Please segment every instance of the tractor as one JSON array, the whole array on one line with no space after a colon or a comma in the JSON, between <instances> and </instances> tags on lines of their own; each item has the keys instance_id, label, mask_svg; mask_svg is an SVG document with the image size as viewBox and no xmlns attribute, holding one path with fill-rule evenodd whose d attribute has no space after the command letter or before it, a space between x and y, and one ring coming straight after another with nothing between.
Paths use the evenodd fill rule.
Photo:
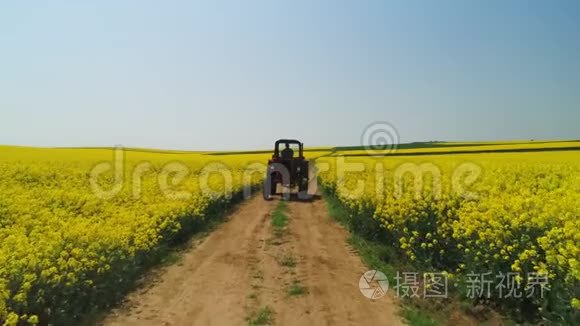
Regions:
<instances>
[{"instance_id":1,"label":"tractor","mask_svg":"<svg viewBox=\"0 0 580 326\"><path fill-rule=\"evenodd\" d=\"M298 198L304 200L312 198L309 192L316 192L316 178L312 176L314 171L310 166L310 162L305 159L303 145L300 141L291 139L281 139L275 142L273 157L268 162L266 174L263 187L263 193L264 199L268 200L272 199L272 196L277 194L278 184L284 188L283 195L285 199L289 199L290 191L297 188L298 192ZM298 145L298 153L294 153L290 145ZM281 145L283 145L284 149L280 149Z\"/></svg>"}]
</instances>

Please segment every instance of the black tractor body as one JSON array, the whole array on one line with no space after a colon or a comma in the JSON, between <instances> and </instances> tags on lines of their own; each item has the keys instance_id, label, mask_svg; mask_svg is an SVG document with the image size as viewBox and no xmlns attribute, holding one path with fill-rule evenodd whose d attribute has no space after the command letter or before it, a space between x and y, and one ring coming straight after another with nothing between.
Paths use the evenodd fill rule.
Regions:
<instances>
[{"instance_id":1,"label":"black tractor body","mask_svg":"<svg viewBox=\"0 0 580 326\"><path fill-rule=\"evenodd\" d=\"M300 141L291 139L281 139L275 142L274 152L271 159L269 160L264 183L263 191L264 199L269 200L272 196L277 194L278 185L281 185L284 189L283 195L289 198L291 190L297 189L299 199L308 199L309 173L309 161L305 159L303 145ZM293 145L298 145L298 152L296 153L289 147Z\"/></svg>"}]
</instances>

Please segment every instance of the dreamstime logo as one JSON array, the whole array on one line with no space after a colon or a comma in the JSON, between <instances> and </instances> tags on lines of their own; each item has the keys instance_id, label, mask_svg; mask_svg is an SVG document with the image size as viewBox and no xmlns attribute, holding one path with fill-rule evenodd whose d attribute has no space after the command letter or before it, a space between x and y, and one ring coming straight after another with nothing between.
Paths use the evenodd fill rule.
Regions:
<instances>
[{"instance_id":1,"label":"dreamstime logo","mask_svg":"<svg viewBox=\"0 0 580 326\"><path fill-rule=\"evenodd\" d=\"M381 121L383 122L375 122L367 126L364 130L361 136L361 143L368 155L385 154L394 152L398 147L400 140L399 134L397 130L394 126L387 122Z\"/></svg>"},{"instance_id":2,"label":"dreamstime logo","mask_svg":"<svg viewBox=\"0 0 580 326\"><path fill-rule=\"evenodd\" d=\"M389 289L389 283L387 278L385 274L380 271L374 270L370 270L362 275L359 281L359 288L362 294L366 297L373 300L377 300L385 296Z\"/></svg>"},{"instance_id":3,"label":"dreamstime logo","mask_svg":"<svg viewBox=\"0 0 580 326\"><path fill-rule=\"evenodd\" d=\"M389 199L400 199L410 195L419 200L427 195L439 201L447 193L471 200L476 200L479 196L475 185L482 173L482 167L473 162L460 162L451 169L441 167L432 162L411 160L393 165L387 160L364 160L370 156L388 156L389 151L394 151L398 145L398 133L389 123L377 122L368 126L363 135L366 152L353 154L337 152L324 157L320 160L312 159L308 179L308 192L316 192L316 180L320 176L334 180L337 193L347 194L350 200L362 199L371 194L378 202ZM227 161L207 161L193 169L187 161L152 162L148 161L126 161L126 149L118 145L112 151L112 160L100 162L93 167L88 174L90 189L95 196L106 200L111 199L122 193L132 195L132 199L141 199L143 192L160 194L171 200L189 200L198 193L214 199L220 198L231 199L235 192L241 190L245 199L250 198L253 192L259 188L259 179L266 180L274 173L281 175L283 184L289 184L289 171L284 164L269 164L250 160L243 166L228 167ZM285 188L282 193L282 197L289 198L291 189ZM270 192L266 181L262 189L265 194ZM359 175L355 180L352 175ZM360 178L361 174L367 177Z\"/></svg>"}]
</instances>

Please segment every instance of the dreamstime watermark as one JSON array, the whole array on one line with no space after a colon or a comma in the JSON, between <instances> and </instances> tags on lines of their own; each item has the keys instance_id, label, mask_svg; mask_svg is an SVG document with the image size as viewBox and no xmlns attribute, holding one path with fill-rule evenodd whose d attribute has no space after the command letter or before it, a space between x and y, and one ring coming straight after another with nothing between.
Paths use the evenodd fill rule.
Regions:
<instances>
[{"instance_id":1,"label":"dreamstime watermark","mask_svg":"<svg viewBox=\"0 0 580 326\"><path fill-rule=\"evenodd\" d=\"M363 160L367 156L388 158L399 147L399 134L396 128L388 122L377 122L366 126L361 135L361 142L365 152L352 154L336 152L319 160L310 166L309 187L324 173L335 173L330 179L335 181L336 190L355 200L373 194L379 200L386 199L387 193L396 200L411 194L416 200L428 195L437 200L447 193L467 199L477 199L478 194L472 190L474 185L479 179L483 169L477 164L472 162L463 162L451 169L442 169L435 163L428 161L403 161L394 167L388 159L380 160ZM112 160L95 165L89 173L89 185L93 194L102 199L110 199L118 195L126 187L130 187L133 199L142 198L144 178L154 175L158 189L164 197L174 200L190 200L194 194L191 188L184 187L191 178L196 179L196 191L211 198L231 198L238 189L237 184L240 180L237 174L241 171L242 190L244 198L250 198L256 187L256 179L268 180L268 176L276 174L282 184L290 184L290 173L286 164L249 161L245 166L232 168L224 161L214 160L192 170L192 162L182 161L171 161L160 166L149 161L126 163L126 149L119 146L114 148ZM286 200L291 193L285 187L282 195ZM219 186L209 180L217 177L220 181ZM264 191L270 191L271 186L264 183Z\"/></svg>"},{"instance_id":2,"label":"dreamstime watermark","mask_svg":"<svg viewBox=\"0 0 580 326\"><path fill-rule=\"evenodd\" d=\"M332 156L318 162L311 178L316 179L323 173L334 173L335 186L338 191L349 194L350 199L360 199L371 194L383 200L389 191L396 200L410 193L416 200L430 194L434 199L441 199L445 190L453 194L468 199L476 199L478 194L470 190L480 176L482 169L478 164L464 161L452 170L443 171L439 166L429 162L404 162L393 168L389 168L382 160L364 163L344 156ZM121 148L114 148L112 162L100 162L89 172L89 182L92 193L102 199L111 199L120 193L126 187L130 187L134 199L141 198L143 191L143 178L154 173L156 182L162 195L171 200L188 200L193 196L192 192L181 188L189 178L195 178L202 194L211 198L232 198L235 189L234 173L242 172L241 179L244 198L250 198L255 187L254 179L263 177L272 170L266 163L252 162L242 167L231 168L223 162L213 161L193 170L186 162L172 161L159 167L148 161L139 162L129 166L125 161L125 150ZM276 172L286 176L290 174L282 164L276 164ZM212 177L220 178L220 186L210 182ZM450 182L442 182L445 177ZM290 194L284 190L283 196Z\"/></svg>"},{"instance_id":3,"label":"dreamstime watermark","mask_svg":"<svg viewBox=\"0 0 580 326\"><path fill-rule=\"evenodd\" d=\"M400 137L397 129L389 122L381 121L372 123L366 127L361 135L360 143L363 147L368 155L385 154L391 153L397 150L400 142Z\"/></svg>"},{"instance_id":4,"label":"dreamstime watermark","mask_svg":"<svg viewBox=\"0 0 580 326\"><path fill-rule=\"evenodd\" d=\"M483 273L470 273L465 275L466 279L453 282L455 288L461 283L466 292L465 297L472 299L485 299L498 298L498 299L543 297L550 291L549 278L546 274L531 272L526 274L497 272L499 273L487 272ZM397 272L390 282L383 272L371 270L364 273L359 280L359 289L365 297L375 300L382 298L389 290L389 285L393 284L392 288L396 298L439 298L445 299L449 297L449 274L444 272L431 272L427 273L411 272Z\"/></svg>"}]
</instances>

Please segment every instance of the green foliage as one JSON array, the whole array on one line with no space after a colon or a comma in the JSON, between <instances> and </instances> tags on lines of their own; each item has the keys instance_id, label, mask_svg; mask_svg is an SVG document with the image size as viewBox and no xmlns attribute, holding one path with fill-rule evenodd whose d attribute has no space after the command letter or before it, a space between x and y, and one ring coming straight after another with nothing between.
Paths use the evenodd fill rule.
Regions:
<instances>
[{"instance_id":1,"label":"green foliage","mask_svg":"<svg viewBox=\"0 0 580 326\"><path fill-rule=\"evenodd\" d=\"M272 325L274 322L274 311L268 306L264 307L263 307L255 313L250 317L248 319L248 325L251 326L259 326Z\"/></svg>"},{"instance_id":2,"label":"green foliage","mask_svg":"<svg viewBox=\"0 0 580 326\"><path fill-rule=\"evenodd\" d=\"M285 228L288 222L288 218L286 214L287 204L287 202L283 201L279 201L279 202L276 208L272 214L272 225L275 230L279 232Z\"/></svg>"},{"instance_id":3,"label":"green foliage","mask_svg":"<svg viewBox=\"0 0 580 326\"><path fill-rule=\"evenodd\" d=\"M288 294L291 296L298 296L303 295L308 293L308 289L299 282L300 281L295 280L292 284L288 290Z\"/></svg>"}]
</instances>

